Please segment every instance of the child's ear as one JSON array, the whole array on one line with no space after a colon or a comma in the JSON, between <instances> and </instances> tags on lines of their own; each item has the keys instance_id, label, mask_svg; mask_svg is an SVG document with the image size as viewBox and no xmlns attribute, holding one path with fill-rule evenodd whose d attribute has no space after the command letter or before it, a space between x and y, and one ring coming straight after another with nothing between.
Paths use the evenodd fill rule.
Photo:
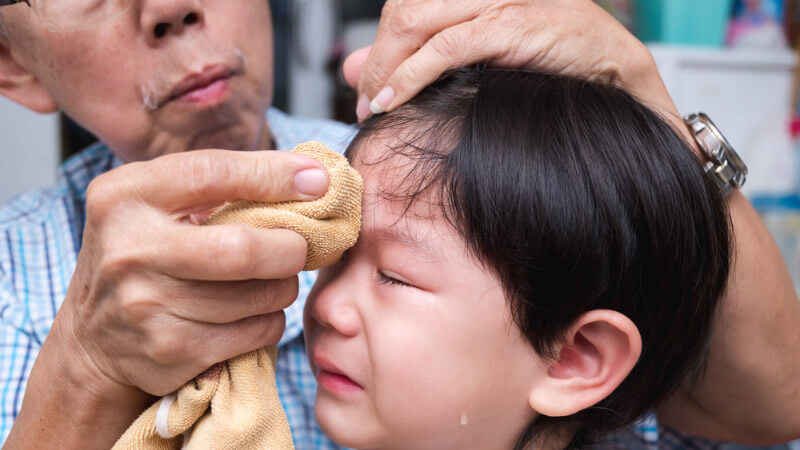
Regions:
<instances>
[{"instance_id":1,"label":"child's ear","mask_svg":"<svg viewBox=\"0 0 800 450\"><path fill-rule=\"evenodd\" d=\"M529 405L538 413L553 417L570 415L596 404L613 392L634 367L641 353L641 337L637 328L629 318L617 312L608 310L593 310L581 316L570 328L559 351L558 360L551 364L544 379L533 387L529 394Z\"/></svg>"},{"instance_id":2,"label":"child's ear","mask_svg":"<svg viewBox=\"0 0 800 450\"><path fill-rule=\"evenodd\" d=\"M0 33L0 95L4 96L11 100L39 113L52 113L57 111L58 107L46 89L36 77L16 61L7 38Z\"/></svg>"}]
</instances>

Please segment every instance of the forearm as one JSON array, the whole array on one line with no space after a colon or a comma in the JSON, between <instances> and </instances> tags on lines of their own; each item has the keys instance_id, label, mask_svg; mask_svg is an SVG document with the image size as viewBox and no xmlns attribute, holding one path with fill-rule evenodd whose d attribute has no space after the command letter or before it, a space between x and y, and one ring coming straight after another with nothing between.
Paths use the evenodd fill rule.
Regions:
<instances>
[{"instance_id":1,"label":"forearm","mask_svg":"<svg viewBox=\"0 0 800 450\"><path fill-rule=\"evenodd\" d=\"M797 411L800 396L800 304L787 268L774 241L756 212L740 191L733 191L727 200L732 221L734 257L728 287L715 320L705 373L700 379L688 382L658 410L659 422L688 434L713 439L763 445L800 438L800 415ZM700 155L693 138L673 103L659 75L651 54L644 47L644 52L630 52L627 73L623 72L623 86L663 115L694 149Z\"/></svg>"},{"instance_id":2,"label":"forearm","mask_svg":"<svg viewBox=\"0 0 800 450\"><path fill-rule=\"evenodd\" d=\"M705 373L700 379L688 382L658 410L660 422L688 434L715 439L765 445L800 438L800 414L796 411L800 400L800 327L800 305L789 274L778 248L756 212L739 191L733 191L727 200L732 220L734 256L728 287L716 317ZM650 52L642 45L628 53L627 72L621 72L622 86L663 115L699 154L699 150L664 86Z\"/></svg>"},{"instance_id":3,"label":"forearm","mask_svg":"<svg viewBox=\"0 0 800 450\"><path fill-rule=\"evenodd\" d=\"M686 385L658 410L660 422L692 435L756 445L765 445L800 438L800 412L796 409L800 401L800 305L789 274L778 248L755 211L742 194L737 191L728 199L733 224L735 254L728 289L720 309L713 334L705 374L696 386Z\"/></svg>"},{"instance_id":4,"label":"forearm","mask_svg":"<svg viewBox=\"0 0 800 450\"><path fill-rule=\"evenodd\" d=\"M66 341L58 328L54 327L41 349L28 381L22 407L3 449L109 449L137 416L153 401L151 397L134 388L104 386L97 383L102 377L91 375L95 369L82 358L75 346L63 345Z\"/></svg>"},{"instance_id":5,"label":"forearm","mask_svg":"<svg viewBox=\"0 0 800 450\"><path fill-rule=\"evenodd\" d=\"M641 41L636 40L628 44L632 47L625 54L622 65L619 69L619 80L609 80L632 94L641 102L662 116L683 138L696 153L700 154L694 139L681 114L675 105L658 70L654 57L648 48ZM683 113L697 112L699 111L686 111Z\"/></svg>"}]
</instances>

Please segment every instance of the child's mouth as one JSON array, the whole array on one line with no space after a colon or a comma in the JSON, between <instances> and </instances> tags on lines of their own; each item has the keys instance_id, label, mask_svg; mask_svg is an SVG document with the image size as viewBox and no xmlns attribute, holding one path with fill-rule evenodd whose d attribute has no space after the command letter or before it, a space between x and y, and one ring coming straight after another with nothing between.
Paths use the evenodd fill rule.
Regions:
<instances>
[{"instance_id":1,"label":"child's mouth","mask_svg":"<svg viewBox=\"0 0 800 450\"><path fill-rule=\"evenodd\" d=\"M324 357L319 354L315 354L313 360L317 369L316 377L319 385L328 390L334 392L356 392L363 391L363 387L344 374L343 371Z\"/></svg>"},{"instance_id":2,"label":"child's mouth","mask_svg":"<svg viewBox=\"0 0 800 450\"><path fill-rule=\"evenodd\" d=\"M339 392L358 392L363 390L363 388L345 375L320 369L317 375L317 378L319 385L330 391Z\"/></svg>"}]
</instances>

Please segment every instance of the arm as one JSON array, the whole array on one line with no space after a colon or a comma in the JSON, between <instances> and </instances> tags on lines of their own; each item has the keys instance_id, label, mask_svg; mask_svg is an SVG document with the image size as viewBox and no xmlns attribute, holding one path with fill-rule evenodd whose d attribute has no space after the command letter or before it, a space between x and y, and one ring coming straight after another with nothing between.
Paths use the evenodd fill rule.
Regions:
<instances>
[{"instance_id":1,"label":"arm","mask_svg":"<svg viewBox=\"0 0 800 450\"><path fill-rule=\"evenodd\" d=\"M306 169L322 169L316 160L284 152L232 152L199 150L126 165L98 177L87 190L87 217L82 248L64 301L31 372L21 410L4 447L10 449L62 448L67 449L110 448L134 419L152 400L152 396L170 393L213 364L278 341L285 321L281 310L293 302L297 294L296 274L304 267L307 246L303 237L287 230L261 230L239 225L192 226L191 217L230 198L273 201L316 199L327 187L325 176L311 179L295 176Z\"/></svg>"},{"instance_id":2,"label":"arm","mask_svg":"<svg viewBox=\"0 0 800 450\"><path fill-rule=\"evenodd\" d=\"M42 346L28 381L22 407L3 447L5 449L50 449L55 448L108 449L141 412L153 402L154 398L131 386L121 386L104 382L104 374L96 372L97 368L89 361L69 350L76 347L74 342L66 342L62 329L55 326ZM13 380L4 379L2 383L13 383Z\"/></svg>"},{"instance_id":3,"label":"arm","mask_svg":"<svg viewBox=\"0 0 800 450\"><path fill-rule=\"evenodd\" d=\"M688 384L659 409L659 421L681 431L698 436L755 445L770 445L800 438L800 305L786 267L775 243L751 206L741 193L734 191L728 200L735 233L735 256L732 276L713 333L706 374L696 389Z\"/></svg>"},{"instance_id":4,"label":"arm","mask_svg":"<svg viewBox=\"0 0 800 450\"><path fill-rule=\"evenodd\" d=\"M375 44L352 55L344 65L345 78L361 92L359 116L368 115L370 101L379 96L379 110L396 108L449 68L481 62L504 66L523 67L584 77L618 84L664 115L690 142L694 142L664 86L650 51L610 16L590 0L546 0L537 2L464 0L425 0L401 2L389 0L384 9ZM681 431L708 438L766 444L800 438L800 383L800 305L780 253L755 211L739 191L728 198L735 236L735 260L729 286L713 334L707 374L694 389L681 389L659 411L660 421ZM388 85L393 95L378 95Z\"/></svg>"}]
</instances>

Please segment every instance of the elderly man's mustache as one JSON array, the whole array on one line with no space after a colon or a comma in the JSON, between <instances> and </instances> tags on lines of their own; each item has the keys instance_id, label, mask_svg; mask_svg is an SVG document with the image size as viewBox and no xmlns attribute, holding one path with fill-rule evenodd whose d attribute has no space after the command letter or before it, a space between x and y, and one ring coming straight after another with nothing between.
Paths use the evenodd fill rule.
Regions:
<instances>
[{"instance_id":1,"label":"elderly man's mustache","mask_svg":"<svg viewBox=\"0 0 800 450\"><path fill-rule=\"evenodd\" d=\"M188 41L165 58L165 62L151 75L151 80L140 85L140 93L143 107L148 110L154 111L160 108L165 104L183 94L188 89L194 88L197 83L203 84L214 80L205 78L240 74L247 71L247 60L242 50L236 47L220 48L220 44L213 45L209 42Z\"/></svg>"}]
</instances>

